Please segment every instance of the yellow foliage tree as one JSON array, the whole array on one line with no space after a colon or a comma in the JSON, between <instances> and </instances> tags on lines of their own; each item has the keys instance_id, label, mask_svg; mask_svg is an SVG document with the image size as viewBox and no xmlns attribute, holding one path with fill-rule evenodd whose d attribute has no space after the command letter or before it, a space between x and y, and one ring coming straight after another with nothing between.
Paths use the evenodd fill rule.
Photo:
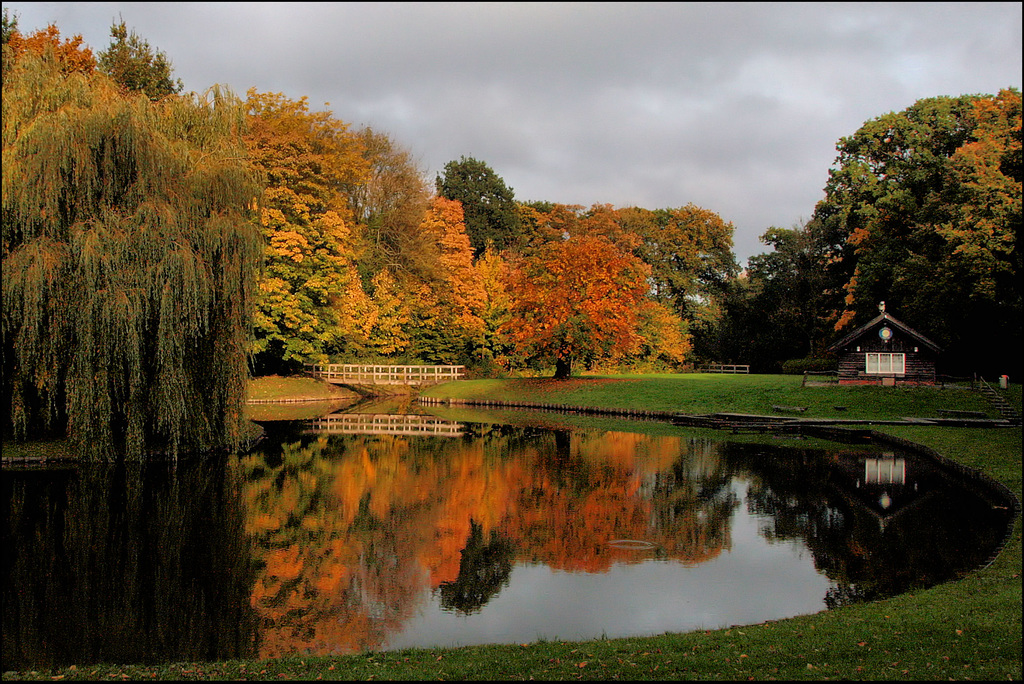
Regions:
<instances>
[{"instance_id":1,"label":"yellow foliage tree","mask_svg":"<svg viewBox=\"0 0 1024 684\"><path fill-rule=\"evenodd\" d=\"M343 313L349 299L363 301L355 291L360 287L355 265L357 237L345 197L338 192L339 186L358 184L369 172L359 138L329 112L310 112L306 97L296 101L279 94L248 91L249 132L245 139L253 164L262 171L267 187L260 202L260 220L266 242L266 270L261 283L257 310L254 348L258 369L271 370L303 363L326 362L330 354L342 349L357 330L351 318Z\"/></svg>"},{"instance_id":2,"label":"yellow foliage tree","mask_svg":"<svg viewBox=\"0 0 1024 684\"><path fill-rule=\"evenodd\" d=\"M511 318L512 298L506 287L509 276L509 265L494 248L488 247L483 254L474 264L474 271L484 292L484 301L480 316L483 326L481 343L476 350L480 362L486 364L493 363L503 370L507 370L511 364L511 359L515 347L502 330Z\"/></svg>"}]
</instances>

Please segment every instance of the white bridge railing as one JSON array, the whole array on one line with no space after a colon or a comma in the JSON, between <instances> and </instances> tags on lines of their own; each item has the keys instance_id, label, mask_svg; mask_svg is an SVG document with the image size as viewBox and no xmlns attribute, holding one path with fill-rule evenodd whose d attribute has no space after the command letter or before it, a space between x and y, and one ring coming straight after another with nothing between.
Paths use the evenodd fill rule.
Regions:
<instances>
[{"instance_id":1,"label":"white bridge railing","mask_svg":"<svg viewBox=\"0 0 1024 684\"><path fill-rule=\"evenodd\" d=\"M314 377L336 384L375 385L431 385L465 378L465 366L439 365L375 365L343 364L311 365L307 364L307 368Z\"/></svg>"},{"instance_id":2,"label":"white bridge railing","mask_svg":"<svg viewBox=\"0 0 1024 684\"><path fill-rule=\"evenodd\" d=\"M463 424L426 415L378 414L356 414L352 413L326 416L307 421L307 425L310 430L318 433L341 434L416 435L454 437L462 434L464 429Z\"/></svg>"}]
</instances>

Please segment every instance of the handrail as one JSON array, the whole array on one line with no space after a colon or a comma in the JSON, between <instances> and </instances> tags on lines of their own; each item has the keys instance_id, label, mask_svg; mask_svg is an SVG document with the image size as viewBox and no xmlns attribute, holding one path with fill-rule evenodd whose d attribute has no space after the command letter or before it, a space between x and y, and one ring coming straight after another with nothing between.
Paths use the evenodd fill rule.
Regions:
<instances>
[{"instance_id":1,"label":"handrail","mask_svg":"<svg viewBox=\"0 0 1024 684\"><path fill-rule=\"evenodd\" d=\"M372 364L306 364L314 377L338 384L366 384L370 385L405 384L432 384L463 379L465 375L465 366L447 365L394 365Z\"/></svg>"}]
</instances>

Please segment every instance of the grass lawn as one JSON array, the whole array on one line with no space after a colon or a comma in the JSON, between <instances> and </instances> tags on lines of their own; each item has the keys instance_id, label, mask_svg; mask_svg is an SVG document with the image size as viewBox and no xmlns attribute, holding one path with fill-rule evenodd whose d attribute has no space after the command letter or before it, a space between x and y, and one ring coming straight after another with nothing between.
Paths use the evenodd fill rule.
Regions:
<instances>
[{"instance_id":1,"label":"grass lawn","mask_svg":"<svg viewBox=\"0 0 1024 684\"><path fill-rule=\"evenodd\" d=\"M909 417L939 417L937 410L950 408L982 411L995 418L1000 416L979 393L962 386L897 388L882 388L875 386L801 386L802 376L770 375L675 374L671 375L647 375L583 376L561 381L545 378L502 380L472 380L440 385L424 391L422 395L458 399L494 399L510 401L527 401L612 408L639 408L699 415L717 412L771 415L773 405L807 407L800 416L860 419L883 419ZM1015 395L1020 401L1019 384Z\"/></svg>"},{"instance_id":2,"label":"grass lawn","mask_svg":"<svg viewBox=\"0 0 1024 684\"><path fill-rule=\"evenodd\" d=\"M249 419L255 421L304 420L315 418L337 410L359 399L359 395L345 388L310 377L298 376L265 376L249 380L248 388L248 402L245 408L245 416Z\"/></svg>"},{"instance_id":3,"label":"grass lawn","mask_svg":"<svg viewBox=\"0 0 1024 684\"><path fill-rule=\"evenodd\" d=\"M1021 523L1018 517L1011 539L993 564L958 581L888 599L790 619L712 631L637 638L416 650L283 660L164 664L157 666L88 665L27 673L4 673L3 679L259 679L419 679L713 679L1000 680L1021 678ZM800 377L704 375L677 376L609 376L576 378L558 383L543 379L463 381L435 387L424 393L437 397L511 400L692 413L735 412L768 413L773 403L809 407L804 415L866 418L935 417L937 408L980 410L996 416L978 394L964 389L854 387L800 387ZM1021 496L1021 428L963 428L884 425L876 429L926 445L959 462L987 473ZM1021 411L1021 385L1013 385L1004 395ZM636 423L637 430L677 429L653 423Z\"/></svg>"},{"instance_id":4,"label":"grass lawn","mask_svg":"<svg viewBox=\"0 0 1024 684\"><path fill-rule=\"evenodd\" d=\"M265 376L250 380L248 387L248 399L258 401L272 401L305 399L316 400L336 397L341 398L353 397L354 393L339 386L309 377L301 376Z\"/></svg>"}]
</instances>

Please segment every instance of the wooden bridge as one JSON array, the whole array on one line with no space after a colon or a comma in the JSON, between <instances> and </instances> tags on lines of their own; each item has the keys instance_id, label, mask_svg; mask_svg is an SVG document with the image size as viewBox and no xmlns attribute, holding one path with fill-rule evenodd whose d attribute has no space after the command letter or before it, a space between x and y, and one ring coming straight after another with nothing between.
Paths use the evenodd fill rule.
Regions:
<instances>
[{"instance_id":1,"label":"wooden bridge","mask_svg":"<svg viewBox=\"0 0 1024 684\"><path fill-rule=\"evenodd\" d=\"M341 364L311 365L307 364L307 368L313 377L335 384L348 385L403 385L426 386L465 378L465 366L439 365L375 365Z\"/></svg>"},{"instance_id":2,"label":"wooden bridge","mask_svg":"<svg viewBox=\"0 0 1024 684\"><path fill-rule=\"evenodd\" d=\"M330 415L310 420L307 424L311 432L337 434L364 434L455 437L463 434L464 426L460 423L440 419L432 416L407 414L360 414L353 413Z\"/></svg>"}]
</instances>

